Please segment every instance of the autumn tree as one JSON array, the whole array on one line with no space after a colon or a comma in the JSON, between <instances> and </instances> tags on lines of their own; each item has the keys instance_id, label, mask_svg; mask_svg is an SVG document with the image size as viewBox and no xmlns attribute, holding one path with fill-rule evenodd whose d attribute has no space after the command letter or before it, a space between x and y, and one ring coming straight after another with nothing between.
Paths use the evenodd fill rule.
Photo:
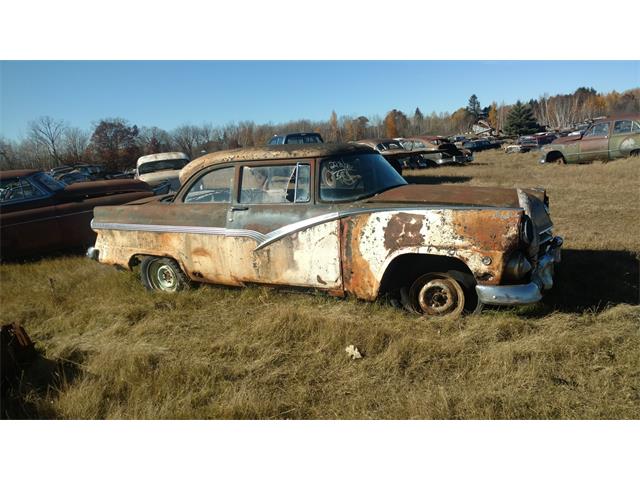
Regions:
<instances>
[{"instance_id":1,"label":"autumn tree","mask_svg":"<svg viewBox=\"0 0 640 480\"><path fill-rule=\"evenodd\" d=\"M505 132L510 135L521 135L532 134L537 132L541 129L534 116L530 105L517 101L516 103L507 116L505 128Z\"/></svg>"},{"instance_id":2,"label":"autumn tree","mask_svg":"<svg viewBox=\"0 0 640 480\"><path fill-rule=\"evenodd\" d=\"M327 142L338 142L340 134L339 129L338 121L336 112L333 110L330 117L329 122L329 134L327 138Z\"/></svg>"},{"instance_id":3,"label":"autumn tree","mask_svg":"<svg viewBox=\"0 0 640 480\"><path fill-rule=\"evenodd\" d=\"M493 102L489 108L487 116L487 120L490 126L495 129L497 130L498 128L498 108L496 102Z\"/></svg>"},{"instance_id":4,"label":"autumn tree","mask_svg":"<svg viewBox=\"0 0 640 480\"><path fill-rule=\"evenodd\" d=\"M464 108L460 108L455 112L451 116L451 125L454 131L459 133L464 132L468 132L475 120L474 116L469 110Z\"/></svg>"},{"instance_id":5,"label":"autumn tree","mask_svg":"<svg viewBox=\"0 0 640 480\"><path fill-rule=\"evenodd\" d=\"M113 119L103 119L97 125L91 137L90 146L96 157L108 167L121 170L134 167L137 159L140 154L140 150L137 141L139 131L136 125L130 126L126 120L118 118Z\"/></svg>"},{"instance_id":6,"label":"autumn tree","mask_svg":"<svg viewBox=\"0 0 640 480\"><path fill-rule=\"evenodd\" d=\"M392 110L386 115L384 121L385 129L385 133L386 137L391 138L398 137L398 128L396 123L396 119L395 110Z\"/></svg>"}]
</instances>

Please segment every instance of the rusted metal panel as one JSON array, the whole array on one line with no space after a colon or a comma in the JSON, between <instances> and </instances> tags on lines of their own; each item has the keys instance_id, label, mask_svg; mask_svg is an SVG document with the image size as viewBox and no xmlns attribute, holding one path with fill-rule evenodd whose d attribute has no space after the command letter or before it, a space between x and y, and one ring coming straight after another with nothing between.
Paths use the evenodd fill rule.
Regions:
<instances>
[{"instance_id":1,"label":"rusted metal panel","mask_svg":"<svg viewBox=\"0 0 640 480\"><path fill-rule=\"evenodd\" d=\"M408 212L392 210L352 216L342 220L342 237L344 246L342 255L345 291L364 299L376 299L384 272L391 261L401 255L410 253L440 255L458 259L464 262L481 283L498 284L501 280L506 260L518 243L518 231L522 214L521 210L419 210Z\"/></svg>"},{"instance_id":2,"label":"rusted metal panel","mask_svg":"<svg viewBox=\"0 0 640 480\"><path fill-rule=\"evenodd\" d=\"M211 227L209 231L198 233L129 230L101 229L95 248L99 250L100 262L129 268L129 260L136 255L148 255L170 257L178 261L187 275L194 280L231 285L241 285L248 283L301 286L321 289L340 290L342 285L341 281L338 230L339 222L335 220L294 232L261 249L257 248L264 239L258 232L254 232Z\"/></svg>"},{"instance_id":3,"label":"rusted metal panel","mask_svg":"<svg viewBox=\"0 0 640 480\"><path fill-rule=\"evenodd\" d=\"M395 188L382 193L367 201L371 203L401 203L468 206L508 208L519 208L518 196L514 189L450 185L418 185L412 184Z\"/></svg>"}]
</instances>

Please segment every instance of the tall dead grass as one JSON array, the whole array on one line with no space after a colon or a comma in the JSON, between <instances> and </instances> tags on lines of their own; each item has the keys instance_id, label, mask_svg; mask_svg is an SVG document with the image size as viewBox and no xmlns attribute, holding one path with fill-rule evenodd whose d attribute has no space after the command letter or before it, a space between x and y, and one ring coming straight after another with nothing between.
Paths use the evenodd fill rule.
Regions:
<instances>
[{"instance_id":1,"label":"tall dead grass","mask_svg":"<svg viewBox=\"0 0 640 480\"><path fill-rule=\"evenodd\" d=\"M494 309L455 321L425 321L386 304L334 299L320 295L289 293L263 288L234 289L206 287L170 296L145 292L133 273L118 271L78 257L60 257L0 266L1 321L21 321L36 342L45 360L56 361L55 375L43 375L41 364L26 373L18 393L21 400L5 409L7 416L47 418L342 418L503 418L640 418L640 308L638 304L639 201L639 165L632 160L582 166L537 165L535 155L505 155L493 152L477 155L476 165L415 172L410 181L512 186L547 186L557 233L565 237L566 254L557 289L539 305L510 309ZM343 350L352 343L364 354L361 360L351 360Z\"/></svg>"}]
</instances>

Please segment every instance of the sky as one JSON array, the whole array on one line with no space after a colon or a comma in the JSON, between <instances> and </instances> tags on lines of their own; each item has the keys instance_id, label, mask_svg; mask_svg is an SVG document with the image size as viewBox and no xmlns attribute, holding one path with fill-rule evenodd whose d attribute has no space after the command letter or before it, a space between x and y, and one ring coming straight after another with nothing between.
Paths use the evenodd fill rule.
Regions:
<instances>
[{"instance_id":1,"label":"sky","mask_svg":"<svg viewBox=\"0 0 640 480\"><path fill-rule=\"evenodd\" d=\"M411 115L418 106L423 113L452 111L467 105L469 96L476 94L482 106L488 106L492 101L509 103L536 98L542 94L570 93L580 86L592 87L602 92L640 87L640 62L636 61L0 61L0 135L10 139L18 139L25 135L30 121L46 115L67 121L71 126L90 129L93 123L103 118L121 117L138 126L155 126L169 130L186 123L198 125L207 122L215 126L244 120L259 123L277 123L301 119L328 120L332 110L341 115L383 116L394 107Z\"/></svg>"}]
</instances>

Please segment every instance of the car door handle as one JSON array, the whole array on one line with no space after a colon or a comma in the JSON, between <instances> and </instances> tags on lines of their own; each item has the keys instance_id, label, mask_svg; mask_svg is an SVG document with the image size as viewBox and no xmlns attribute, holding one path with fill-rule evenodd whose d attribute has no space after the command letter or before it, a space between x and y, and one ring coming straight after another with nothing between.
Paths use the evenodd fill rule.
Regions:
<instances>
[{"instance_id":1,"label":"car door handle","mask_svg":"<svg viewBox=\"0 0 640 480\"><path fill-rule=\"evenodd\" d=\"M249 209L249 207L245 207L233 206L232 208L231 206L231 211L245 211Z\"/></svg>"}]
</instances>

